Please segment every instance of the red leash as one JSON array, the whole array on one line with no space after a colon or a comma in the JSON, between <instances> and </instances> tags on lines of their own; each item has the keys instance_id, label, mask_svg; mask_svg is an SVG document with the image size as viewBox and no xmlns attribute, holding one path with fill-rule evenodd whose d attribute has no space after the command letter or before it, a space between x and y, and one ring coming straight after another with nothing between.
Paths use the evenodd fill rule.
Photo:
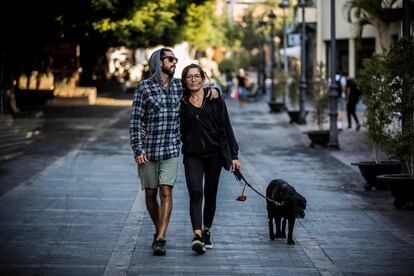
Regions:
<instances>
[{"instance_id":1,"label":"red leash","mask_svg":"<svg viewBox=\"0 0 414 276\"><path fill-rule=\"evenodd\" d=\"M267 197L258 191L254 188L252 186L245 178L240 171L236 169L232 171L236 179L236 180L241 182L244 181L244 184L245 182L241 195L236 199L239 201L245 201L247 198L244 194L245 189L246 185L248 186L255 192L260 196L269 201L279 206L281 206L285 203L283 201L280 203L273 200Z\"/></svg>"}]
</instances>

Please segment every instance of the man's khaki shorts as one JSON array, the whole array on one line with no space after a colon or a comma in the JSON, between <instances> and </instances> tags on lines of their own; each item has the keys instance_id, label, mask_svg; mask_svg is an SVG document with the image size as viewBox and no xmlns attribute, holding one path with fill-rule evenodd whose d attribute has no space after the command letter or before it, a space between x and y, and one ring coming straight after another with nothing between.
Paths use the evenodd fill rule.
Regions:
<instances>
[{"instance_id":1,"label":"man's khaki shorts","mask_svg":"<svg viewBox=\"0 0 414 276\"><path fill-rule=\"evenodd\" d=\"M171 158L166 160L156 161L149 161L142 165L138 165L138 174L140 179L141 185L142 190L149 188L158 188L160 184L165 185L174 186L177 176L178 167L179 161L179 157L174 157L176 158Z\"/></svg>"}]
</instances>

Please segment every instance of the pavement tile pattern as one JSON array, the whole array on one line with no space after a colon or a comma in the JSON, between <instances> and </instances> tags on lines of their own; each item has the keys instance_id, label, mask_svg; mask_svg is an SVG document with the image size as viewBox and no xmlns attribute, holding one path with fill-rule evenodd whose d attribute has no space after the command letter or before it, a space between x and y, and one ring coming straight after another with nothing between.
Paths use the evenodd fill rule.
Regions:
<instances>
[{"instance_id":1,"label":"pavement tile pattern","mask_svg":"<svg viewBox=\"0 0 414 276\"><path fill-rule=\"evenodd\" d=\"M242 109L233 100L228 100L229 111L240 149L240 157L245 177L261 191L265 191L268 182L276 178L284 178L306 198L308 203L305 219L296 222L294 234L295 246L287 245L286 240L269 241L268 235L266 205L264 200L250 190L246 189L247 201L241 202L235 201L243 186L228 172L223 170L218 193L217 208L212 233L214 248L199 257L191 249L192 232L188 208L189 204L182 164L174 191L174 206L167 234L167 256L153 256L151 245L154 229L145 208L144 198L137 179L136 168L129 145L128 128L129 108L112 113L93 124L87 137L79 145L0 197L0 275L268 275L414 275L414 213L394 209L389 191L363 191L364 182L358 172L348 161L363 156L362 148L355 149L354 143L361 143L361 133L341 133L340 140L344 142L343 148L337 152L321 148L310 149L302 128L289 123L287 115L269 113L266 101L249 102Z\"/></svg>"}]
</instances>

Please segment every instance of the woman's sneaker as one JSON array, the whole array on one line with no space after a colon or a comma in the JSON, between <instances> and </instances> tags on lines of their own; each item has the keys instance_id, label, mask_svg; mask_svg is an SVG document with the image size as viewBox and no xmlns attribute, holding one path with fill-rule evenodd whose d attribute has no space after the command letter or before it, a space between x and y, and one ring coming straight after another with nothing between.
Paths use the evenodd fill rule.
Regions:
<instances>
[{"instance_id":1,"label":"woman's sneaker","mask_svg":"<svg viewBox=\"0 0 414 276\"><path fill-rule=\"evenodd\" d=\"M205 246L203 237L199 236L200 235L195 235L195 236L192 241L192 250L196 252L196 253L200 255L205 253L206 252L206 248Z\"/></svg>"},{"instance_id":2,"label":"woman's sneaker","mask_svg":"<svg viewBox=\"0 0 414 276\"><path fill-rule=\"evenodd\" d=\"M205 246L208 250L209 249L213 248L213 245L211 241L211 231L209 230L203 230L203 235Z\"/></svg>"}]
</instances>

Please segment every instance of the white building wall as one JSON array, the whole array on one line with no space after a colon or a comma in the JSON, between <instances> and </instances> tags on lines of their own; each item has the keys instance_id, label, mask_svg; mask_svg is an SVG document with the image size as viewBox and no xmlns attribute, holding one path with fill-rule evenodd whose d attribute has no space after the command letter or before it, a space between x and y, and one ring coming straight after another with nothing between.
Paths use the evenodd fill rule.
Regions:
<instances>
[{"instance_id":1,"label":"white building wall","mask_svg":"<svg viewBox=\"0 0 414 276\"><path fill-rule=\"evenodd\" d=\"M348 63L350 67L346 69L351 77L355 77L355 39L358 35L356 25L347 22L347 11L345 7L347 0L335 0L335 24L336 40L346 39L349 40L349 58ZM331 40L331 0L317 0L317 25L318 30L317 39L317 63L321 61L326 65L326 42ZM376 50L379 51L380 47L377 37L377 33L375 28L371 26L365 26L362 37L365 38L375 38L376 42Z\"/></svg>"}]
</instances>

